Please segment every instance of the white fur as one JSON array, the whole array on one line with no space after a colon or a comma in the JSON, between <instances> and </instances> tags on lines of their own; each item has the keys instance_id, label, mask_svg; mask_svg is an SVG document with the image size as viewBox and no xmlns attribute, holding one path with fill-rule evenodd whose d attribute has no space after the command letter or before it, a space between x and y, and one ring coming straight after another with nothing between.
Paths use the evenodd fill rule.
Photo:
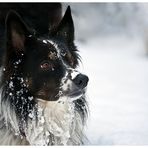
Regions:
<instances>
[{"instance_id":1,"label":"white fur","mask_svg":"<svg viewBox=\"0 0 148 148\"><path fill-rule=\"evenodd\" d=\"M10 104L6 105L1 108L0 131L0 145L78 145L82 144L83 132L83 126L81 117L78 112L74 110L74 105L69 99L71 98L69 98L63 97L65 98L61 98L57 101L45 101L38 99L38 121L36 125L36 119L33 112L32 113L32 117L30 114L30 117L28 127L25 132L26 136L27 137L21 137L18 131L18 122L15 114L13 110L12 112L9 107ZM5 119L5 124L3 123L3 119ZM1 110L4 110L5 108L5 113Z\"/></svg>"}]
</instances>

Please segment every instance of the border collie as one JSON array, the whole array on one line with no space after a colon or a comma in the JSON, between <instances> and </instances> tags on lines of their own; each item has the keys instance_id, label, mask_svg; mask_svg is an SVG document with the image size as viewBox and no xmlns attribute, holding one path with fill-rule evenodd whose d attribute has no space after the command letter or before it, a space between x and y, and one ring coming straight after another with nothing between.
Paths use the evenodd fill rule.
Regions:
<instances>
[{"instance_id":1,"label":"border collie","mask_svg":"<svg viewBox=\"0 0 148 148\"><path fill-rule=\"evenodd\" d=\"M78 65L80 57L79 58L78 51L74 43L74 26L69 5L59 25L51 30L49 32L47 36L39 36L28 27L27 23L23 20L19 14L12 10L8 14L6 18L6 49L4 55L1 74L0 105L0 144L3 145L82 145L85 139L84 131L88 110L87 102L85 98L86 87L88 82L88 78L86 75L79 73L76 69Z\"/></svg>"}]
</instances>

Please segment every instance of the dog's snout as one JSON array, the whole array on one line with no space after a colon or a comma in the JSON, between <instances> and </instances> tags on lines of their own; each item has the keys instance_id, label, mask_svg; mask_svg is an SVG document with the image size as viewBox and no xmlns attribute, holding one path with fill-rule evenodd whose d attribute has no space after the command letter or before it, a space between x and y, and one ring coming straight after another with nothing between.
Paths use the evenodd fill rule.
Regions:
<instances>
[{"instance_id":1,"label":"dog's snout","mask_svg":"<svg viewBox=\"0 0 148 148\"><path fill-rule=\"evenodd\" d=\"M80 74L78 74L73 80L73 81L76 85L78 87L82 89L86 87L88 83L89 79L86 75Z\"/></svg>"}]
</instances>

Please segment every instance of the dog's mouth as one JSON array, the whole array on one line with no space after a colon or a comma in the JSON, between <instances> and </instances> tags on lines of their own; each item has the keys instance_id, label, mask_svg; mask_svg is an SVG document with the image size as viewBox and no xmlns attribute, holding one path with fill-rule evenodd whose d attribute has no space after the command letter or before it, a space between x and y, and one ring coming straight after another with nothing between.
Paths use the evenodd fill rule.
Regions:
<instances>
[{"instance_id":1,"label":"dog's mouth","mask_svg":"<svg viewBox=\"0 0 148 148\"><path fill-rule=\"evenodd\" d=\"M73 98L71 99L76 98L80 98L85 95L86 91L86 90L81 91L79 90L75 91L69 93L66 93L59 91L59 93L56 95L55 96L53 95L49 97L48 97L43 94L41 94L41 93L35 96L37 98L39 98L43 100L52 101L57 101L60 97L64 97ZM59 94L60 93L60 96Z\"/></svg>"},{"instance_id":2,"label":"dog's mouth","mask_svg":"<svg viewBox=\"0 0 148 148\"><path fill-rule=\"evenodd\" d=\"M85 89L80 90L82 89L80 89L72 91L66 95L69 95L67 96L71 98L80 97L84 95L85 95L86 91L86 87Z\"/></svg>"},{"instance_id":3,"label":"dog's mouth","mask_svg":"<svg viewBox=\"0 0 148 148\"><path fill-rule=\"evenodd\" d=\"M50 94L50 95L45 93L45 91L39 91L39 92L35 97L35 98L39 98L43 100L50 101L57 101L59 98L64 97L72 98L73 99L80 98L86 94L86 87L83 89L79 89L75 87L76 88L65 90L67 91L62 91L60 88L59 91L56 93Z\"/></svg>"}]
</instances>

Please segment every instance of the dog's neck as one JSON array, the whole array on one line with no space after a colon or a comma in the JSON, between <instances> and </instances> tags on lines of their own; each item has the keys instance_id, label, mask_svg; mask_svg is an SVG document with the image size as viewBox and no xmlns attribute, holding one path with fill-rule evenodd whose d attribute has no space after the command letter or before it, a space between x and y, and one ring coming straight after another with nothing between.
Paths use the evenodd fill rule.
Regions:
<instances>
[{"instance_id":1,"label":"dog's neck","mask_svg":"<svg viewBox=\"0 0 148 148\"><path fill-rule=\"evenodd\" d=\"M71 144L80 145L83 134L82 136L83 131L82 120L80 116L74 109L74 104L68 100L69 98L64 97L56 101L44 101L40 99L38 99L38 121L36 125L36 120L33 120L30 122L26 132L26 137L30 144L33 145L73 145Z\"/></svg>"},{"instance_id":2,"label":"dog's neck","mask_svg":"<svg viewBox=\"0 0 148 148\"><path fill-rule=\"evenodd\" d=\"M82 139L83 141L83 125L81 115L74 108L74 103L70 101L70 98L64 97L56 101L46 101L39 99L37 104L38 106L37 119L33 111L31 116L31 113L29 116L27 129L26 127L25 132L25 137L20 138L20 134L16 135L13 134L17 133L18 127L14 126L11 128L15 128L17 129L4 128L0 129L0 132L2 132L4 136L3 137L7 137L4 135L7 135L10 140L10 142L8 141L3 143L4 145L7 144L12 144L11 139L15 145L19 144L24 143L31 145L79 145L83 144ZM16 125L18 121L14 118L12 120L15 120L15 125ZM15 113L11 113L14 117ZM9 122L9 118L8 121L6 122ZM2 122L1 120L0 123ZM1 139L4 140L3 138Z\"/></svg>"}]
</instances>

